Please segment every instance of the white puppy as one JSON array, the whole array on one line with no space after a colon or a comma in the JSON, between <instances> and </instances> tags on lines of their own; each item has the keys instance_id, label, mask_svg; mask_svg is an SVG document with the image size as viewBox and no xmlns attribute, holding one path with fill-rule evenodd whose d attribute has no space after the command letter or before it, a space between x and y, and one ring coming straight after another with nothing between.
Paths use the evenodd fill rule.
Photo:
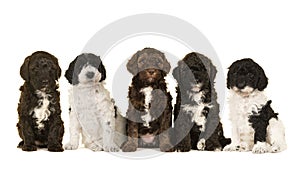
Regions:
<instances>
[{"instance_id":1,"label":"white puppy","mask_svg":"<svg viewBox=\"0 0 300 169\"><path fill-rule=\"evenodd\" d=\"M64 146L66 150L72 150L77 149L79 145L80 135L82 136L82 142L84 146L94 151L119 151L119 147L115 142L116 138L116 134L121 135L121 134L115 132L116 126L116 116L120 117L117 108L114 104L107 89L105 89L103 84L106 77L106 71L101 59L93 54L80 54L75 60L71 62L65 76L72 86L69 91L70 113L70 142ZM122 127L118 127L125 130L125 125Z\"/></svg>"}]
</instances>

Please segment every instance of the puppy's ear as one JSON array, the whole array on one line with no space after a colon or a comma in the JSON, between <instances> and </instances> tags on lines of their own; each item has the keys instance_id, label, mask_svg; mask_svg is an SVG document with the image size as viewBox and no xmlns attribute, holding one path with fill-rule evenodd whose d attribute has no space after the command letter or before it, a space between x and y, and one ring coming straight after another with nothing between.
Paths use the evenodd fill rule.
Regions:
<instances>
[{"instance_id":1,"label":"puppy's ear","mask_svg":"<svg viewBox=\"0 0 300 169\"><path fill-rule=\"evenodd\" d=\"M55 58L56 70L56 75L55 80L58 80L60 78L61 74L61 69L59 65L58 60L59 59Z\"/></svg>"},{"instance_id":2,"label":"puppy's ear","mask_svg":"<svg viewBox=\"0 0 300 169\"><path fill-rule=\"evenodd\" d=\"M179 67L175 67L177 68L174 68L172 73L173 77L177 80L178 83L180 79L180 76Z\"/></svg>"},{"instance_id":3,"label":"puppy's ear","mask_svg":"<svg viewBox=\"0 0 300 169\"><path fill-rule=\"evenodd\" d=\"M163 70L167 75L169 73L171 68L170 64L167 60L164 54L163 55L162 57L163 61Z\"/></svg>"},{"instance_id":4,"label":"puppy's ear","mask_svg":"<svg viewBox=\"0 0 300 169\"><path fill-rule=\"evenodd\" d=\"M20 70L20 74L22 78L26 81L29 81L29 65L31 57L32 56L29 56L25 58L24 62L21 67Z\"/></svg>"},{"instance_id":5,"label":"puppy's ear","mask_svg":"<svg viewBox=\"0 0 300 169\"><path fill-rule=\"evenodd\" d=\"M100 82L106 79L106 70L104 66L102 61L100 61L100 63L98 67L98 70L101 74L101 78L99 82Z\"/></svg>"},{"instance_id":6,"label":"puppy's ear","mask_svg":"<svg viewBox=\"0 0 300 169\"><path fill-rule=\"evenodd\" d=\"M73 77L75 64L77 60L77 58L75 59L69 64L69 68L66 70L65 75L66 78L70 84L73 84Z\"/></svg>"},{"instance_id":7,"label":"puppy's ear","mask_svg":"<svg viewBox=\"0 0 300 169\"><path fill-rule=\"evenodd\" d=\"M137 61L138 63L138 59L140 52L139 50L138 52L133 55L128 62L126 66L128 71L132 74L135 75L138 73L138 65Z\"/></svg>"},{"instance_id":8,"label":"puppy's ear","mask_svg":"<svg viewBox=\"0 0 300 169\"><path fill-rule=\"evenodd\" d=\"M230 89L232 85L233 82L232 81L233 70L234 72L233 68L234 69L232 64L228 69L227 78L227 88Z\"/></svg>"},{"instance_id":9,"label":"puppy's ear","mask_svg":"<svg viewBox=\"0 0 300 169\"><path fill-rule=\"evenodd\" d=\"M208 69L210 69L208 71L210 80L213 81L214 81L215 77L216 77L217 71L216 67L211 63L210 64Z\"/></svg>"},{"instance_id":10,"label":"puppy's ear","mask_svg":"<svg viewBox=\"0 0 300 169\"><path fill-rule=\"evenodd\" d=\"M259 71L257 87L259 91L262 91L267 87L268 83L268 79L265 74L264 70L259 66L258 73Z\"/></svg>"}]
</instances>

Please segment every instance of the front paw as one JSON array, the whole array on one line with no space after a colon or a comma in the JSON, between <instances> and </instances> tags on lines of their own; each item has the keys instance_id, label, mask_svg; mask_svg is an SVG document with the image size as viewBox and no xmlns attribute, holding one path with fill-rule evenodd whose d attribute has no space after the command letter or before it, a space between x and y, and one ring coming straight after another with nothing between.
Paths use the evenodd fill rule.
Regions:
<instances>
[{"instance_id":1,"label":"front paw","mask_svg":"<svg viewBox=\"0 0 300 169\"><path fill-rule=\"evenodd\" d=\"M99 144L97 144L94 142L92 143L91 143L85 146L88 148L93 151L103 151L103 146Z\"/></svg>"},{"instance_id":2,"label":"front paw","mask_svg":"<svg viewBox=\"0 0 300 169\"><path fill-rule=\"evenodd\" d=\"M223 150L224 151L239 151L240 150L240 146L236 144L230 144L226 146L225 146Z\"/></svg>"},{"instance_id":3,"label":"front paw","mask_svg":"<svg viewBox=\"0 0 300 169\"><path fill-rule=\"evenodd\" d=\"M261 154L270 152L270 146L265 142L257 142L254 146L252 150L253 153L257 154Z\"/></svg>"},{"instance_id":4,"label":"front paw","mask_svg":"<svg viewBox=\"0 0 300 169\"><path fill-rule=\"evenodd\" d=\"M178 144L175 148L176 151L179 152L189 152L191 149L191 145L188 145Z\"/></svg>"},{"instance_id":5,"label":"front paw","mask_svg":"<svg viewBox=\"0 0 300 169\"><path fill-rule=\"evenodd\" d=\"M80 145L76 144L68 143L63 147L67 150L74 150L78 149L78 146Z\"/></svg>"},{"instance_id":6,"label":"front paw","mask_svg":"<svg viewBox=\"0 0 300 169\"><path fill-rule=\"evenodd\" d=\"M22 150L25 151L36 151L37 149L38 148L34 145L28 145L24 144L22 147Z\"/></svg>"},{"instance_id":7,"label":"front paw","mask_svg":"<svg viewBox=\"0 0 300 169\"><path fill-rule=\"evenodd\" d=\"M132 142L127 142L123 145L122 150L124 152L133 152L137 150L138 145Z\"/></svg>"},{"instance_id":8,"label":"front paw","mask_svg":"<svg viewBox=\"0 0 300 169\"><path fill-rule=\"evenodd\" d=\"M174 152L175 150L175 148L170 144L162 144L164 145L160 145L160 150L163 152Z\"/></svg>"},{"instance_id":9,"label":"front paw","mask_svg":"<svg viewBox=\"0 0 300 169\"><path fill-rule=\"evenodd\" d=\"M197 149L201 151L204 151L205 149L205 138L204 140L203 138L199 140L197 144Z\"/></svg>"},{"instance_id":10,"label":"front paw","mask_svg":"<svg viewBox=\"0 0 300 169\"><path fill-rule=\"evenodd\" d=\"M104 147L104 151L109 152L116 152L120 151L120 148L116 145L109 145L111 146L106 146Z\"/></svg>"},{"instance_id":11,"label":"front paw","mask_svg":"<svg viewBox=\"0 0 300 169\"><path fill-rule=\"evenodd\" d=\"M48 145L48 151L53 152L63 152L64 150L62 146L58 144L54 144L56 145Z\"/></svg>"}]
</instances>

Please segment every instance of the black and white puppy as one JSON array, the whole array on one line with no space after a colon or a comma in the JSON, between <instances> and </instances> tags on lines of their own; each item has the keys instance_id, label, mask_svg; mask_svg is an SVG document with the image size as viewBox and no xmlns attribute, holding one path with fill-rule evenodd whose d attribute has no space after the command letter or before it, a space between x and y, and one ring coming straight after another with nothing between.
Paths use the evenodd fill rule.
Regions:
<instances>
[{"instance_id":1,"label":"black and white puppy","mask_svg":"<svg viewBox=\"0 0 300 169\"><path fill-rule=\"evenodd\" d=\"M18 146L20 148L25 151L33 151L37 150L37 147L42 148L46 148L50 151L58 152L63 151L62 145L62 141L64 130L63 122L61 118L60 97L59 91L57 91L58 87L58 80L61 74L61 70L59 66L57 58L46 52L42 51L38 51L27 57L20 69L20 75L25 81L23 85L20 89L21 93L18 108L19 121L17 124L19 134L22 139Z\"/></svg>"},{"instance_id":2,"label":"black and white puppy","mask_svg":"<svg viewBox=\"0 0 300 169\"><path fill-rule=\"evenodd\" d=\"M178 66L173 71L173 76L178 82L176 103L174 112L175 122L174 126L177 146L175 147L177 151L183 152L190 151L190 149L215 151L222 150L225 145L230 144L230 139L225 138L223 134L223 129L219 115L219 105L217 102L217 94L214 87L214 81L217 71L216 67L212 63L210 59L203 55L198 53L193 52L186 55L182 60L178 62Z\"/></svg>"},{"instance_id":3,"label":"black and white puppy","mask_svg":"<svg viewBox=\"0 0 300 169\"><path fill-rule=\"evenodd\" d=\"M109 91L104 86L104 81L106 78L106 70L99 56L89 53L85 53L76 57L70 64L68 69L64 75L72 86L69 91L70 115L70 142L65 145L65 149L70 150L77 149L79 145L80 133L81 135L84 146L94 151L118 151L119 149L115 142L115 125L117 110L112 99L111 99Z\"/></svg>"},{"instance_id":4,"label":"black and white puppy","mask_svg":"<svg viewBox=\"0 0 300 169\"><path fill-rule=\"evenodd\" d=\"M274 112L271 106L271 102L264 93L264 90L267 86L268 80L263 69L251 59L247 58L236 61L229 67L227 78L227 87L230 91L229 104L230 114L230 118L232 125L232 143L223 149L227 151L251 151L255 153L278 152L286 149L285 134L285 130L283 124L278 118L278 114Z\"/></svg>"}]
</instances>

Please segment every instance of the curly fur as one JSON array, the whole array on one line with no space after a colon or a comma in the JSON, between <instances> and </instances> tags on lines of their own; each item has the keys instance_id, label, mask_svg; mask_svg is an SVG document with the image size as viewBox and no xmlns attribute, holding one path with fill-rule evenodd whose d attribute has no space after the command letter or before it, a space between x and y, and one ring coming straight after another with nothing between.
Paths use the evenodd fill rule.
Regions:
<instances>
[{"instance_id":1,"label":"curly fur","mask_svg":"<svg viewBox=\"0 0 300 169\"><path fill-rule=\"evenodd\" d=\"M170 65L162 52L152 48L146 48L133 55L133 57L128 61L127 66L128 71L134 75L131 86L129 88L129 106L127 112L127 132L128 138L127 142L123 145L122 150L126 152L136 151L137 147L159 147L161 151L172 151L172 147L168 130L171 128L172 120L172 103L171 105L172 98L167 89L166 83L164 78L170 69Z\"/></svg>"},{"instance_id":2,"label":"curly fur","mask_svg":"<svg viewBox=\"0 0 300 169\"><path fill-rule=\"evenodd\" d=\"M70 113L70 142L65 145L65 149L70 150L78 149L80 133L82 136L82 141L84 146L94 151L118 151L119 147L115 142L115 131L116 115L119 114L115 105L109 94L108 90L104 88L104 81L106 77L106 70L100 58L93 54L84 53L78 56L71 62L68 69L64 75L72 86L69 91Z\"/></svg>"},{"instance_id":3,"label":"curly fur","mask_svg":"<svg viewBox=\"0 0 300 169\"><path fill-rule=\"evenodd\" d=\"M44 148L48 148L48 150L58 152L63 151L62 145L62 141L64 130L63 122L61 118L60 98L60 94L57 90L58 88L57 81L61 74L61 70L59 66L57 58L47 52L39 51L27 57L20 69L20 75L25 80L24 84L20 88L21 94L18 106L19 121L17 124L19 134L22 140L19 144L18 147L25 151L33 151L37 150L37 147Z\"/></svg>"},{"instance_id":4,"label":"curly fur","mask_svg":"<svg viewBox=\"0 0 300 169\"><path fill-rule=\"evenodd\" d=\"M217 71L215 67L207 57L201 54L193 52L185 56L183 60L178 62L178 66L173 71L173 76L178 82L176 103L174 112L175 122L174 129L175 127L176 143L176 150L182 152L190 151L191 149L202 150L208 150L212 151L217 150L222 150L223 147L230 143L230 139L226 139L223 134L223 130L219 115L219 105L217 102L217 94L214 88L214 81Z\"/></svg>"},{"instance_id":5,"label":"curly fur","mask_svg":"<svg viewBox=\"0 0 300 169\"><path fill-rule=\"evenodd\" d=\"M267 98L263 91L267 86L268 80L263 69L251 59L247 58L248 59L242 59L235 62L229 67L227 78L227 88L230 89L229 105L230 111L230 119L232 123L232 143L224 148L227 151L251 151L255 153L278 152L286 149L286 144L285 140L284 127L282 123L278 118L278 114L274 112L271 106L271 101L267 99Z\"/></svg>"}]
</instances>

